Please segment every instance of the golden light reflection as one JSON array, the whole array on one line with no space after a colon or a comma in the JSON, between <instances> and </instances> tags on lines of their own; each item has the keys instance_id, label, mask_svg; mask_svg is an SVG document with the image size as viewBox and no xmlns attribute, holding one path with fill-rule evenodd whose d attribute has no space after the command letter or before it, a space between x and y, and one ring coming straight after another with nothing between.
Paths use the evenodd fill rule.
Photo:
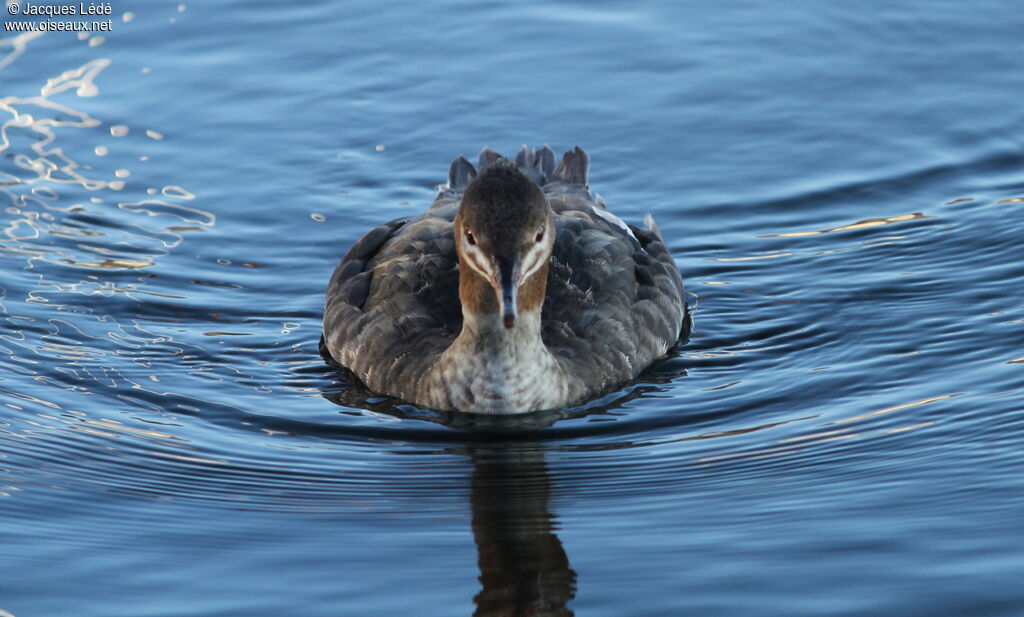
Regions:
<instances>
[{"instance_id":1,"label":"golden light reflection","mask_svg":"<svg viewBox=\"0 0 1024 617\"><path fill-rule=\"evenodd\" d=\"M920 400L900 405L889 407L859 415L830 422L829 424L841 424L853 422L885 414L892 412L953 398L963 395L965 393L954 393Z\"/></svg>"},{"instance_id":2,"label":"golden light reflection","mask_svg":"<svg viewBox=\"0 0 1024 617\"><path fill-rule=\"evenodd\" d=\"M887 431L887 434L895 434L915 430L921 428L929 427L934 425L934 422L929 421L911 425L894 428Z\"/></svg>"},{"instance_id":3,"label":"golden light reflection","mask_svg":"<svg viewBox=\"0 0 1024 617\"><path fill-rule=\"evenodd\" d=\"M42 413L35 417L39 419L21 418L20 423L34 428L8 432L9 437L26 438L66 430L92 435L112 440L127 438L149 442L177 450L194 451L195 447L185 439L160 431L130 426L111 418L90 419L84 413L73 410L61 409L61 415ZM227 461L194 455L155 449L148 449L146 455L196 463L224 465ZM49 422L45 424L39 420Z\"/></svg>"},{"instance_id":4,"label":"golden light reflection","mask_svg":"<svg viewBox=\"0 0 1024 617\"><path fill-rule=\"evenodd\" d=\"M780 238L803 237L858 230L883 226L891 224L933 218L922 213L921 212L887 217L863 219L854 223L837 227L822 230L778 233L758 236L762 238Z\"/></svg>"},{"instance_id":5,"label":"golden light reflection","mask_svg":"<svg viewBox=\"0 0 1024 617\"><path fill-rule=\"evenodd\" d=\"M148 429L143 429L127 426L118 420L110 419L93 420L86 418L81 421L88 425L133 435L143 436L175 441L185 441L180 438L164 433Z\"/></svg>"},{"instance_id":6,"label":"golden light reflection","mask_svg":"<svg viewBox=\"0 0 1024 617\"><path fill-rule=\"evenodd\" d=\"M148 267L155 264L151 261L135 261L119 259L106 259L101 262L91 262L68 259L63 260L66 263L82 267L93 268L111 268L138 269Z\"/></svg>"},{"instance_id":7,"label":"golden light reflection","mask_svg":"<svg viewBox=\"0 0 1024 617\"><path fill-rule=\"evenodd\" d=\"M851 423L890 413L960 396L964 393L955 393L920 400L909 403L889 407L847 418L828 422L825 426L847 425L779 439L767 446L700 457L697 462L703 464L735 460L753 461L795 455L808 448L828 443L866 436L873 433L863 429L858 430ZM925 421L873 432L874 435L883 434L889 435L904 433L933 426L935 422ZM724 432L712 436L717 437L765 429L783 425L794 421L786 421L756 427L752 429ZM810 416L799 420L809 420L818 416Z\"/></svg>"}]
</instances>

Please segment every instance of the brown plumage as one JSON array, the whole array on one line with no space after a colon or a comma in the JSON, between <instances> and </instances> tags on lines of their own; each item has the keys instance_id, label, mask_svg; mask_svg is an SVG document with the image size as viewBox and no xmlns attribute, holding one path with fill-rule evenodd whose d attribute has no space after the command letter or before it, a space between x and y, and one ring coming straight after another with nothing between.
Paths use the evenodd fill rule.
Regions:
<instances>
[{"instance_id":1,"label":"brown plumage","mask_svg":"<svg viewBox=\"0 0 1024 617\"><path fill-rule=\"evenodd\" d=\"M393 221L368 233L346 255L332 277L325 304L324 343L333 358L350 369L373 390L437 409L506 413L565 406L610 389L634 377L689 332L689 320L680 276L652 220L643 229L622 224L587 187L589 157L579 148L566 154L556 170L554 153L548 147L535 151L521 150L514 163L484 149L478 171L461 156L451 163L448 182L429 211L418 217Z\"/></svg>"}]
</instances>

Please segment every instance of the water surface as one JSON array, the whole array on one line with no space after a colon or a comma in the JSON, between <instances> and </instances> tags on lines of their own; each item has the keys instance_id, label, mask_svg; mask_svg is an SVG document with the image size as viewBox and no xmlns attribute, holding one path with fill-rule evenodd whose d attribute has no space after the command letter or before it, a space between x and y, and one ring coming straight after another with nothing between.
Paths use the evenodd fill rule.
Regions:
<instances>
[{"instance_id":1,"label":"water surface","mask_svg":"<svg viewBox=\"0 0 1024 617\"><path fill-rule=\"evenodd\" d=\"M14 615L518 615L1018 615L1024 612L1024 518L1024 265L1020 255L1024 198L1023 15L1010 1L895 8L887 3L685 6L669 3L305 3L294 5L136 3L118 0L110 33L0 35L0 609ZM592 187L628 222L654 214L683 274L695 313L694 337L634 383L579 407L508 422L433 412L365 393L323 362L317 351L323 290L337 260L370 226L426 208L452 157L488 146L507 153L524 144L589 150Z\"/></svg>"}]
</instances>

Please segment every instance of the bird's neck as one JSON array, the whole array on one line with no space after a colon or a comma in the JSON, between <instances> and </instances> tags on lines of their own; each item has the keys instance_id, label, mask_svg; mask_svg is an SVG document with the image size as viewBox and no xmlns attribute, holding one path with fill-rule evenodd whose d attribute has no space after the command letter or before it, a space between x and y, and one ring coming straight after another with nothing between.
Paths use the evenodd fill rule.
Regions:
<instances>
[{"instance_id":1,"label":"bird's neck","mask_svg":"<svg viewBox=\"0 0 1024 617\"><path fill-rule=\"evenodd\" d=\"M460 256L459 281L459 297L462 302L462 330L449 352L471 361L481 367L487 366L500 372L520 364L528 364L535 355L549 353L541 337L541 310L544 304L544 295L548 280L548 268L547 264L528 278L520 285L516 300L516 317L512 327L505 327L495 290L488 280L476 273Z\"/></svg>"},{"instance_id":2,"label":"bird's neck","mask_svg":"<svg viewBox=\"0 0 1024 617\"><path fill-rule=\"evenodd\" d=\"M460 253L459 260L459 292L463 315L463 330L459 338L478 339L482 341L505 342L512 340L535 340L540 344L541 320L541 313L547 282L548 264L544 265L530 276L520 287L517 294L517 317L514 325L511 329L504 326L496 293L492 285L469 266Z\"/></svg>"},{"instance_id":3,"label":"bird's neck","mask_svg":"<svg viewBox=\"0 0 1024 617\"><path fill-rule=\"evenodd\" d=\"M542 309L547 273L546 265L521 286L517 302L517 316L512 328L506 328L499 312L494 290L487 281L464 265L460 271L460 295L463 305L463 326L460 334L441 358L439 374L447 396L447 403L451 408L481 412L516 412L557 407L565 402L570 393L564 369L542 340Z\"/></svg>"},{"instance_id":4,"label":"bird's neck","mask_svg":"<svg viewBox=\"0 0 1024 617\"><path fill-rule=\"evenodd\" d=\"M505 327L493 286L460 259L459 294L462 304L462 333L441 356L437 371L445 396L444 405L457 409L485 412L511 412L553 408L564 403L572 393L563 367L541 339L541 314L548 274L547 265L533 274L520 286L516 305L517 313L513 327Z\"/></svg>"}]
</instances>

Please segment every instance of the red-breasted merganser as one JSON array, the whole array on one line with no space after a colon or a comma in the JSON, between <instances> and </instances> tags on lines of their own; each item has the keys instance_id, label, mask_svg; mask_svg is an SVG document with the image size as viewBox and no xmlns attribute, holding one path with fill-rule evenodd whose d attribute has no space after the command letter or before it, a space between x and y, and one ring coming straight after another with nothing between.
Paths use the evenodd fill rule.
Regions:
<instances>
[{"instance_id":1,"label":"red-breasted merganser","mask_svg":"<svg viewBox=\"0 0 1024 617\"><path fill-rule=\"evenodd\" d=\"M327 291L323 324L324 346L334 360L351 370L369 389L432 409L488 413L517 413L570 406L620 385L636 376L688 334L690 321L680 274L652 218L648 214L644 228L627 225L607 210L601 198L588 190L589 156L579 148L566 153L556 169L554 152L547 146L535 152L522 148L513 162L485 148L476 167L460 156L451 163L448 180L429 209L419 216L394 220L370 231L349 250L334 272Z\"/></svg>"}]
</instances>

